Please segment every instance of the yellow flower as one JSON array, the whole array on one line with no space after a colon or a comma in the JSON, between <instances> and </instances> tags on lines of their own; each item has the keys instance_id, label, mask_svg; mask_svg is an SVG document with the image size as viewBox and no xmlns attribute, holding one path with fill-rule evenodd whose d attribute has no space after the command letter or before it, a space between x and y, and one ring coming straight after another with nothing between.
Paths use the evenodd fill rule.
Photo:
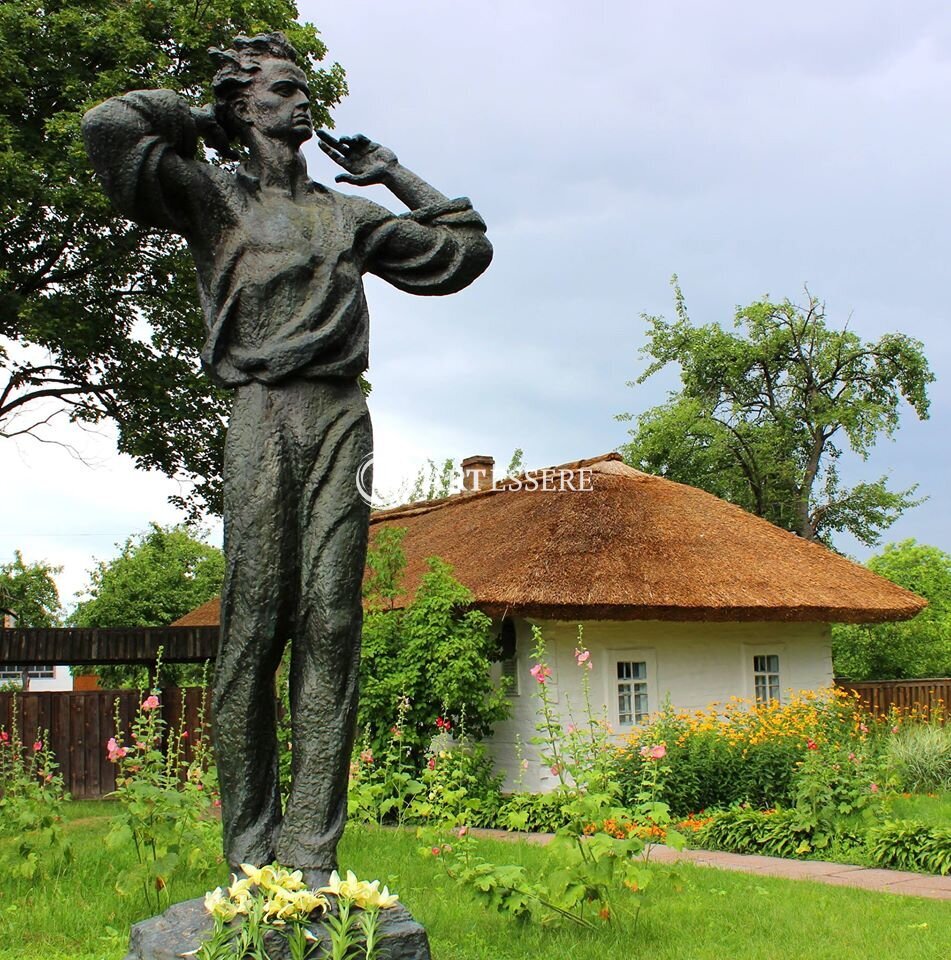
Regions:
<instances>
[{"instance_id":1,"label":"yellow flower","mask_svg":"<svg viewBox=\"0 0 951 960\"><path fill-rule=\"evenodd\" d=\"M238 911L235 905L224 894L221 888L218 887L206 894L204 901L205 908L214 917L219 918L226 922L233 920Z\"/></svg>"},{"instance_id":2,"label":"yellow flower","mask_svg":"<svg viewBox=\"0 0 951 960\"><path fill-rule=\"evenodd\" d=\"M342 880L336 870L331 873L327 886L320 889L317 893L330 893L340 898L351 900L357 906L363 908L371 908L375 907L385 909L395 906L398 901L398 895L390 894L386 886L379 890L379 879L371 882L359 880L353 872L348 870L346 880Z\"/></svg>"}]
</instances>

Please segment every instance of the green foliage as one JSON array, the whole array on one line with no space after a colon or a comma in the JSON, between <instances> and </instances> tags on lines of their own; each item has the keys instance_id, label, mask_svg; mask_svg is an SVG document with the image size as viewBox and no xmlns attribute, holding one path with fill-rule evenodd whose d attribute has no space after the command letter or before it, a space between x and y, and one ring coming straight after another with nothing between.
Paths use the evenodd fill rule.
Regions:
<instances>
[{"instance_id":1,"label":"green foliage","mask_svg":"<svg viewBox=\"0 0 951 960\"><path fill-rule=\"evenodd\" d=\"M9 732L0 726L0 837L16 838L16 844L0 847L0 874L7 874L30 881L37 881L61 875L72 860L72 848L62 829L62 808L68 797L54 756L50 748L48 731L38 730L32 744L21 743L16 695L14 695L12 728Z\"/></svg>"},{"instance_id":2,"label":"green foliage","mask_svg":"<svg viewBox=\"0 0 951 960\"><path fill-rule=\"evenodd\" d=\"M196 731L170 728L161 717L160 691L156 687L143 701L134 719L127 744L116 713L116 736L105 745L109 759L118 765L116 789L112 795L121 809L105 842L114 848L132 842L137 862L122 872L116 883L116 891L123 896L142 894L150 909L156 912L172 902L170 886L183 869L199 869L208 866L209 838L217 833L218 825L209 815L217 784L203 716ZM191 739L191 757L186 756L185 739Z\"/></svg>"},{"instance_id":3,"label":"green foliage","mask_svg":"<svg viewBox=\"0 0 951 960\"><path fill-rule=\"evenodd\" d=\"M416 769L429 746L438 719L443 718L453 728L479 740L490 734L493 724L507 715L511 706L503 688L497 689L490 678L491 659L496 653L491 620L478 610L471 609L472 593L453 578L451 568L439 558L430 558L413 601L401 609L389 609L399 589L398 580L405 563L401 558L400 535L380 533L371 548L367 562L375 585L368 599L369 611L364 618L360 684L359 727L367 733L369 748L382 755L402 702L407 701L402 747Z\"/></svg>"},{"instance_id":4,"label":"green foliage","mask_svg":"<svg viewBox=\"0 0 951 960\"><path fill-rule=\"evenodd\" d=\"M191 505L219 509L226 394L200 373L197 355L204 336L192 262L181 239L118 219L95 182L78 131L83 112L99 101L140 87L164 87L176 90L196 105L207 102L214 69L206 48L227 46L236 34L283 28L301 55L311 90L315 126L333 126L328 110L347 93L342 67L315 69L327 50L312 25L298 23L294 0L120 0L65 0L43 5L33 0L5 0L0 10L0 349L4 383L0 393L0 436L41 432L53 397L71 419L95 423L109 417L118 426L118 447L140 464L192 482Z\"/></svg>"},{"instance_id":5,"label":"green foliage","mask_svg":"<svg viewBox=\"0 0 951 960\"><path fill-rule=\"evenodd\" d=\"M483 857L469 829L466 810L446 823L443 836L437 831L420 832L427 844L420 852L439 859L449 876L471 891L491 908L518 919L548 924L565 921L593 929L596 920L629 920L635 919L654 875L644 857L646 842L636 831L618 832L607 826L623 818L642 828L649 837L652 830L664 830L668 845L681 849L684 839L670 827L669 807L658 799L658 789L667 769L660 763L665 753L660 745L642 755L642 761L649 769L632 811L619 807L619 784L614 780L605 720L592 712L589 685L590 655L580 635L574 657L582 675L584 714L582 722L567 729L561 724L548 684L551 675L543 637L535 627L532 675L537 682L538 736L532 740L540 747L541 759L560 780L551 805L557 809L559 822L552 840L545 848L544 869L533 873L520 864L496 864ZM507 826L524 830L531 809L523 806L509 808ZM629 892L622 908L619 891Z\"/></svg>"},{"instance_id":6,"label":"green foliage","mask_svg":"<svg viewBox=\"0 0 951 960\"><path fill-rule=\"evenodd\" d=\"M868 344L851 331L827 327L823 305L810 294L805 306L765 299L736 310L733 332L715 323L695 327L688 316L682 292L674 277L676 320L648 316L648 342L643 351L651 360L638 385L671 362L680 366L681 386L666 403L640 414L623 451L627 462L646 471L703 488L801 536L829 543L837 532L848 532L864 543L876 544L882 531L915 503L914 490L890 491L885 477L846 488L839 479L838 462L846 447L866 459L879 436L891 437L897 429L903 399L921 419L928 417L927 386L934 381L920 342L901 334L887 334ZM618 419L636 419L627 413Z\"/></svg>"},{"instance_id":7,"label":"green foliage","mask_svg":"<svg viewBox=\"0 0 951 960\"><path fill-rule=\"evenodd\" d=\"M569 814L564 810L566 798L562 792L555 791L547 793L518 792L507 796L500 807L497 818L497 824L511 830L534 832L552 833L568 824Z\"/></svg>"},{"instance_id":8,"label":"green foliage","mask_svg":"<svg viewBox=\"0 0 951 960\"><path fill-rule=\"evenodd\" d=\"M722 850L739 853L750 853L794 859L811 851L814 825L808 816L795 809L780 809L765 811L747 808L735 808L718 814L697 833L696 844L703 849Z\"/></svg>"},{"instance_id":9,"label":"green foliage","mask_svg":"<svg viewBox=\"0 0 951 960\"><path fill-rule=\"evenodd\" d=\"M797 803L799 783L804 769L808 771L817 757L831 765L852 754L863 765L864 789L877 776L870 771L885 739L883 730L894 721L873 721L849 695L835 689L816 693L806 692L785 702L754 703L736 699L694 713L676 712L669 703L616 754L617 773L625 800L631 802L641 788L643 770L638 749L653 743L666 743L669 772L662 785L661 797L680 818L702 811L745 804L757 808L790 807Z\"/></svg>"},{"instance_id":10,"label":"green foliage","mask_svg":"<svg viewBox=\"0 0 951 960\"><path fill-rule=\"evenodd\" d=\"M153 523L147 533L126 539L118 556L108 561L99 561L89 574L90 580L84 595L69 618L70 624L81 627L116 627L165 626L219 594L224 576L224 560L220 550L204 542L201 533L182 525L163 527ZM143 687L148 681L147 668L112 664L95 667L104 687ZM166 664L155 683L160 686L183 686L199 682L203 671L200 665Z\"/></svg>"},{"instance_id":11,"label":"green foliage","mask_svg":"<svg viewBox=\"0 0 951 960\"><path fill-rule=\"evenodd\" d=\"M902 725L896 734L888 740L884 760L897 789L910 792L923 792L935 790L951 790L951 726L938 723L913 723Z\"/></svg>"},{"instance_id":12,"label":"green foliage","mask_svg":"<svg viewBox=\"0 0 951 960\"><path fill-rule=\"evenodd\" d=\"M60 572L61 568L51 566L43 562L25 564L20 550L15 550L13 562L0 564L0 612L9 610L16 618L17 627L51 627L59 624L61 608L54 575Z\"/></svg>"},{"instance_id":13,"label":"green foliage","mask_svg":"<svg viewBox=\"0 0 951 960\"><path fill-rule=\"evenodd\" d=\"M885 868L923 872L944 875L951 873L951 828L928 826L914 820L891 821L871 830L869 836L869 851L874 864Z\"/></svg>"},{"instance_id":14,"label":"green foliage","mask_svg":"<svg viewBox=\"0 0 951 960\"><path fill-rule=\"evenodd\" d=\"M448 458L437 464L430 459L419 470L407 497L407 502L415 502L439 499L449 496L453 491L453 484L461 475L453 458Z\"/></svg>"},{"instance_id":15,"label":"green foliage","mask_svg":"<svg viewBox=\"0 0 951 960\"><path fill-rule=\"evenodd\" d=\"M424 820L446 820L464 822L472 826L487 827L495 826L501 802L502 775L494 773L493 763L484 746L464 741L435 746L421 774L423 789L413 803L411 810L414 817Z\"/></svg>"},{"instance_id":16,"label":"green foliage","mask_svg":"<svg viewBox=\"0 0 951 960\"><path fill-rule=\"evenodd\" d=\"M410 710L410 701L404 695L397 704L395 722L387 736L384 748L375 754L369 740L369 729L366 733L363 747L351 764L351 774L348 790L348 805L352 819L381 824L388 821L401 825L409 814L411 805L424 788L417 774L418 765L413 757L412 738L408 736L407 721Z\"/></svg>"},{"instance_id":17,"label":"green foliage","mask_svg":"<svg viewBox=\"0 0 951 960\"><path fill-rule=\"evenodd\" d=\"M868 569L928 599L928 606L909 621L870 625L833 625L833 661L836 674L856 681L951 676L951 555L935 547L917 543L913 538L896 543L886 544L881 553L867 560Z\"/></svg>"}]
</instances>

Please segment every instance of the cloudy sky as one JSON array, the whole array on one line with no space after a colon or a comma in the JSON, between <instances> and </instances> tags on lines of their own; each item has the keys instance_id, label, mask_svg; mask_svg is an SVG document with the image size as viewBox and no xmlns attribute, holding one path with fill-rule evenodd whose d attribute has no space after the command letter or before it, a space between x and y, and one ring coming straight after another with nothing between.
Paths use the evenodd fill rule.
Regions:
<instances>
[{"instance_id":1,"label":"cloudy sky","mask_svg":"<svg viewBox=\"0 0 951 960\"><path fill-rule=\"evenodd\" d=\"M896 485L918 484L931 499L893 526L889 540L913 536L951 551L947 490L951 373L947 254L951 229L951 8L941 2L884 3L873 0L785 4L684 2L521 0L364 0L358 5L300 0L301 16L318 24L334 58L347 68L351 94L336 112L338 133L362 132L396 150L402 162L451 196L469 195L488 223L496 259L483 279L453 298L412 298L368 277L372 322L371 375L379 486L394 489L424 460L488 452L505 465L515 447L524 447L527 465L542 466L602 453L625 441L625 428L613 416L660 403L676 378L662 375L635 390L624 385L642 370L643 313L671 313L670 276L678 273L694 321L730 323L735 308L765 294L802 301L804 285L826 302L830 324L845 324L867 339L896 330L922 339L936 375L930 421L918 422L910 411L895 442L882 442L868 463L850 465L848 480L889 474ZM174 485L114 455L111 437L68 434L92 466L81 464L60 448L26 442L3 450L5 496L0 507L0 559L20 547L28 558L62 564L61 592L68 603L95 557L110 557L117 540L176 514L165 502ZM338 170L311 144L306 148L312 177L328 184ZM381 187L366 194L400 210ZM843 541L858 558L869 551Z\"/></svg>"}]
</instances>

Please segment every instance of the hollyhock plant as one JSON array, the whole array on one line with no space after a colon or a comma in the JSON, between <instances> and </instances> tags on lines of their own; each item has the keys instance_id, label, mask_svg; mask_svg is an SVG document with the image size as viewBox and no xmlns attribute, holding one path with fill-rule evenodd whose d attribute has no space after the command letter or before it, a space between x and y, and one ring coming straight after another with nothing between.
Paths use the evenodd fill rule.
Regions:
<instances>
[{"instance_id":1,"label":"hollyhock plant","mask_svg":"<svg viewBox=\"0 0 951 960\"><path fill-rule=\"evenodd\" d=\"M551 670L546 664L538 663L531 668L530 673L533 678L540 684L545 684L547 680L551 677Z\"/></svg>"}]
</instances>

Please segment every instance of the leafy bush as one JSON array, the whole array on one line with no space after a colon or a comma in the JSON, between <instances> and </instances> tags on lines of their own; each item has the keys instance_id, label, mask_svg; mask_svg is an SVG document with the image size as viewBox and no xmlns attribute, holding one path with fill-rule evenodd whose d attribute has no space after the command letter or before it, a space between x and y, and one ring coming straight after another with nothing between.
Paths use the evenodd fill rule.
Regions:
<instances>
[{"instance_id":1,"label":"leafy bush","mask_svg":"<svg viewBox=\"0 0 951 960\"><path fill-rule=\"evenodd\" d=\"M899 789L914 792L924 792L932 790L951 789L951 725L943 726L937 723L901 724L896 734L888 740L885 756L889 771Z\"/></svg>"},{"instance_id":2,"label":"leafy bush","mask_svg":"<svg viewBox=\"0 0 951 960\"><path fill-rule=\"evenodd\" d=\"M794 809L758 810L746 808L736 808L716 814L696 835L696 845L706 849L792 858L811 852L814 823L809 817Z\"/></svg>"},{"instance_id":3,"label":"leafy bush","mask_svg":"<svg viewBox=\"0 0 951 960\"><path fill-rule=\"evenodd\" d=\"M661 798L678 817L701 811L744 804L759 808L792 807L796 801L798 765L808 757L812 747L834 746L848 753L853 747L871 750L878 737L878 728L859 708L854 698L840 691L830 690L817 693L805 692L783 705L773 701L763 704L733 698L725 705L716 704L694 713L677 712L668 704L652 722L631 736L616 758L625 803L634 802L644 770L638 751L645 744L665 742L670 773L661 786Z\"/></svg>"},{"instance_id":4,"label":"leafy bush","mask_svg":"<svg viewBox=\"0 0 951 960\"><path fill-rule=\"evenodd\" d=\"M218 832L217 820L207 816L210 806L218 803L216 771L212 763L203 714L195 731L171 728L161 717L160 691L155 688L144 698L133 721L128 743L116 712L116 735L104 746L109 760L117 765L117 787L112 795L118 802L120 811L105 842L114 849L133 842L137 863L121 873L115 889L123 896L141 891L149 907L157 911L171 902L170 882L184 869L208 865L209 836ZM191 739L191 758L187 758L184 740Z\"/></svg>"},{"instance_id":5,"label":"leafy bush","mask_svg":"<svg viewBox=\"0 0 951 960\"><path fill-rule=\"evenodd\" d=\"M951 828L930 827L917 821L901 820L888 822L870 831L868 839L868 848L873 862L881 867L946 875L951 873Z\"/></svg>"},{"instance_id":6,"label":"leafy bush","mask_svg":"<svg viewBox=\"0 0 951 960\"><path fill-rule=\"evenodd\" d=\"M17 700L14 696L12 729L8 731L0 726L0 836L15 836L20 839L16 847L6 847L0 867L4 872L30 880L59 873L72 859L71 847L62 830L62 804L68 797L49 743L48 731L38 731L32 744L21 744L18 720Z\"/></svg>"},{"instance_id":7,"label":"leafy bush","mask_svg":"<svg viewBox=\"0 0 951 960\"><path fill-rule=\"evenodd\" d=\"M558 790L543 794L522 792L509 795L503 801L498 811L496 819L498 825L507 829L520 831L552 833L568 824L570 816L565 809L566 804L571 798L571 794Z\"/></svg>"},{"instance_id":8,"label":"leafy bush","mask_svg":"<svg viewBox=\"0 0 951 960\"><path fill-rule=\"evenodd\" d=\"M464 816L471 826L491 826L495 824L502 800L500 789L504 776L494 773L493 763L484 746L463 741L439 745L437 737L437 748L433 750L422 772L423 791L412 805L412 812L415 817L426 820L451 820Z\"/></svg>"},{"instance_id":9,"label":"leafy bush","mask_svg":"<svg viewBox=\"0 0 951 960\"><path fill-rule=\"evenodd\" d=\"M403 529L381 529L368 555L369 574L365 591L369 611L364 618L358 722L375 754L383 754L400 702L408 702L402 745L415 767L423 763L437 718L443 718L475 740L491 734L493 724L509 715L510 701L503 688L495 687L489 671L498 646L488 616L471 608L472 593L452 576L451 568L438 558L430 558L414 600L401 609L395 609L405 562L401 546Z\"/></svg>"}]
</instances>

